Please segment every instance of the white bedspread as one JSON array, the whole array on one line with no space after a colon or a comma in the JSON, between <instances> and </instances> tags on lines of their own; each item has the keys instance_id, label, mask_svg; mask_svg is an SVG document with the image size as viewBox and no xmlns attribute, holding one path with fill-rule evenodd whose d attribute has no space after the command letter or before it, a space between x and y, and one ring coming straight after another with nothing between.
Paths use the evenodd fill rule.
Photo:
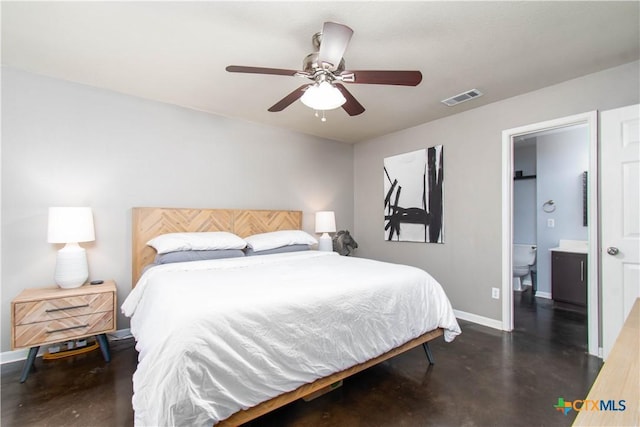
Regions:
<instances>
[{"instance_id":1,"label":"white bedspread","mask_svg":"<svg viewBox=\"0 0 640 427\"><path fill-rule=\"evenodd\" d=\"M133 378L135 422L137 426L209 426L242 409L248 408L300 386L370 359L438 327L445 328L445 341L451 341L460 331L449 301L438 283L425 271L412 267L338 255L331 252L306 251L282 254L161 265L147 271L122 305L123 313L131 318L131 331L137 342L139 364Z\"/></svg>"}]
</instances>

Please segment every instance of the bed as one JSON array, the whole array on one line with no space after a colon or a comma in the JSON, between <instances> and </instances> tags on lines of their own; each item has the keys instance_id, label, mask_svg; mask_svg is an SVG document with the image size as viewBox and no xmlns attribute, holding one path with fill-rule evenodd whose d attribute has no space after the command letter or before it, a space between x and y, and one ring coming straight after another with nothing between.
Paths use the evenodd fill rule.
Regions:
<instances>
[{"instance_id":1,"label":"bed","mask_svg":"<svg viewBox=\"0 0 640 427\"><path fill-rule=\"evenodd\" d=\"M262 233L302 229L302 212L295 211L152 208L134 208L132 226L133 290L122 305L123 312L131 318L131 329L139 355L139 363L133 378L134 390L133 403L136 425L240 425L293 401L318 392L355 373L440 336L451 342L460 331L449 302L440 285L424 271L411 267L311 250L158 265L145 269L156 258L156 251L146 244L150 240L165 233L227 231L243 238Z\"/></svg>"}]
</instances>

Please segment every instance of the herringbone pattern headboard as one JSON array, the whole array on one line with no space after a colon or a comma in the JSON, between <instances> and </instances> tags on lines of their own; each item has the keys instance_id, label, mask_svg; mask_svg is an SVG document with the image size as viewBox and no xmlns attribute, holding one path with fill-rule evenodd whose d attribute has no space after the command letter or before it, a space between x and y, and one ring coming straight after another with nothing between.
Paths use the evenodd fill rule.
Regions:
<instances>
[{"instance_id":1,"label":"herringbone pattern headboard","mask_svg":"<svg viewBox=\"0 0 640 427\"><path fill-rule=\"evenodd\" d=\"M161 234L180 232L230 231L242 237L260 233L290 229L302 229L302 211L206 209L182 208L133 208L132 227L132 286L135 286L144 266L152 263L156 254L154 249L146 245L149 240Z\"/></svg>"}]
</instances>

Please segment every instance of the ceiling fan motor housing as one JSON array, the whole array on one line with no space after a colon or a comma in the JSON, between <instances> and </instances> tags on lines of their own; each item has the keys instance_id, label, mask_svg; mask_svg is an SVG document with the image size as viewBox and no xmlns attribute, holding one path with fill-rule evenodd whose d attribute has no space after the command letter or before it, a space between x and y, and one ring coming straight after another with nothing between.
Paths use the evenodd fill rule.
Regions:
<instances>
[{"instance_id":1,"label":"ceiling fan motor housing","mask_svg":"<svg viewBox=\"0 0 640 427\"><path fill-rule=\"evenodd\" d=\"M324 70L320 63L318 61L319 52L314 52L309 54L305 57L303 61L303 65L302 70L312 75L319 71L330 73L328 70ZM345 62L343 57L340 62L336 70L332 74L338 75L345 70Z\"/></svg>"}]
</instances>

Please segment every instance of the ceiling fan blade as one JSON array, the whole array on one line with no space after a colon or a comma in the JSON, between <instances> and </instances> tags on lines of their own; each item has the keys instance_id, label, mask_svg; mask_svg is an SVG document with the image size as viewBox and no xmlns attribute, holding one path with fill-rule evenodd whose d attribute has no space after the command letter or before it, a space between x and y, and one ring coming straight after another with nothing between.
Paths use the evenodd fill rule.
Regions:
<instances>
[{"instance_id":1,"label":"ceiling fan blade","mask_svg":"<svg viewBox=\"0 0 640 427\"><path fill-rule=\"evenodd\" d=\"M338 83L334 83L335 87L341 92L346 99L346 103L342 105L342 108L351 116L359 115L365 111L365 109L346 88L342 84Z\"/></svg>"},{"instance_id":2,"label":"ceiling fan blade","mask_svg":"<svg viewBox=\"0 0 640 427\"><path fill-rule=\"evenodd\" d=\"M226 67L226 71L231 72L248 73L263 74L278 75L291 76L295 76L300 72L295 70L281 69L271 68L257 67L243 66L231 65Z\"/></svg>"},{"instance_id":3,"label":"ceiling fan blade","mask_svg":"<svg viewBox=\"0 0 640 427\"><path fill-rule=\"evenodd\" d=\"M329 22L325 22L323 26L322 35L318 57L318 63L322 67L332 71L336 70L340 63L353 34L353 30L345 25Z\"/></svg>"},{"instance_id":4,"label":"ceiling fan blade","mask_svg":"<svg viewBox=\"0 0 640 427\"><path fill-rule=\"evenodd\" d=\"M362 70L358 71L345 71L341 73L342 81L348 83L394 85L413 86L417 86L422 80L422 75L420 71L385 71Z\"/></svg>"},{"instance_id":5,"label":"ceiling fan blade","mask_svg":"<svg viewBox=\"0 0 640 427\"><path fill-rule=\"evenodd\" d=\"M306 84L301 86L286 96L267 110L273 112L278 112L283 110L301 97L304 93L308 86L312 84Z\"/></svg>"}]
</instances>

